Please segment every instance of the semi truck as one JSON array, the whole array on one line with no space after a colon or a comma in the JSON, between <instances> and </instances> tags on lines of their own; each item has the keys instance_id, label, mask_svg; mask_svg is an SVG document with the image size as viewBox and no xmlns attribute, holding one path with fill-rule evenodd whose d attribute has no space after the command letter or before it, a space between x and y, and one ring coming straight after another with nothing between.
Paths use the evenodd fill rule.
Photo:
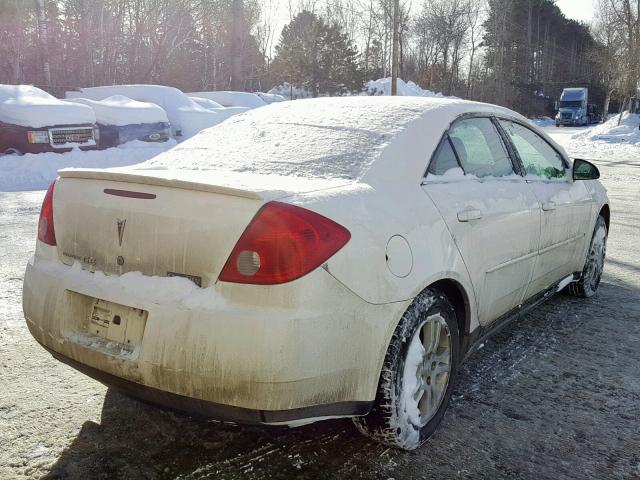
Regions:
<instances>
[{"instance_id":1,"label":"semi truck","mask_svg":"<svg viewBox=\"0 0 640 480\"><path fill-rule=\"evenodd\" d=\"M558 112L555 119L557 128L561 125L568 126L582 126L601 121L601 114L599 114L597 106L588 103L588 88L565 88L562 93L558 107Z\"/></svg>"}]
</instances>

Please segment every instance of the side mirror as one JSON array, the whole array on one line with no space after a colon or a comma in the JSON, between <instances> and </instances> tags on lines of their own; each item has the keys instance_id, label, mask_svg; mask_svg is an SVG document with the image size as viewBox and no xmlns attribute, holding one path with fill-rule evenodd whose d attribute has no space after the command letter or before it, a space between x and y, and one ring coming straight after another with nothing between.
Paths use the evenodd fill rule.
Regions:
<instances>
[{"instance_id":1,"label":"side mirror","mask_svg":"<svg viewBox=\"0 0 640 480\"><path fill-rule=\"evenodd\" d=\"M595 180L600 178L600 173L597 167L593 164L585 160L579 159L575 159L573 165L573 180Z\"/></svg>"}]
</instances>

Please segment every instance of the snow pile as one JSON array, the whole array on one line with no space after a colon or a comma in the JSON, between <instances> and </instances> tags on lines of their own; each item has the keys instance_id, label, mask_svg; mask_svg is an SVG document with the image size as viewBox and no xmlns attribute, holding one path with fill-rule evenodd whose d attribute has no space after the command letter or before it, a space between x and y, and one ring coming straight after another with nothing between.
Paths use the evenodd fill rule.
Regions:
<instances>
[{"instance_id":1,"label":"snow pile","mask_svg":"<svg viewBox=\"0 0 640 480\"><path fill-rule=\"evenodd\" d=\"M0 85L0 122L28 127L37 128L49 126L94 124L96 120L93 110L86 106L63 101L58 99L38 88L27 85Z\"/></svg>"},{"instance_id":2,"label":"snow pile","mask_svg":"<svg viewBox=\"0 0 640 480\"><path fill-rule=\"evenodd\" d=\"M406 128L410 122L425 115L430 110L440 107L445 100L412 99L397 97L360 97L349 97L313 99L278 103L250 111L243 115L232 118L217 127L206 130L178 147L143 164L138 168L161 168L195 170L211 170L231 172L248 172L310 178L339 178L352 180L361 178L392 138Z\"/></svg>"},{"instance_id":3,"label":"snow pile","mask_svg":"<svg viewBox=\"0 0 640 480\"><path fill-rule=\"evenodd\" d=\"M612 117L606 122L576 134L572 136L572 139L580 141L600 141L610 143L621 143L640 144L640 114L632 114L628 112L623 112L622 119L619 126L618 123L621 115L616 115Z\"/></svg>"},{"instance_id":4,"label":"snow pile","mask_svg":"<svg viewBox=\"0 0 640 480\"><path fill-rule=\"evenodd\" d=\"M209 127L216 125L232 115L240 112L236 110L227 112L211 110L201 106L177 88L158 85L120 85L118 86L108 86L83 88L78 91L71 91L66 93L67 98L89 98L95 100L102 100L114 95L122 95L138 101L153 103L163 108L166 112L175 134L180 131L183 138L188 138Z\"/></svg>"},{"instance_id":5,"label":"snow pile","mask_svg":"<svg viewBox=\"0 0 640 480\"><path fill-rule=\"evenodd\" d=\"M423 89L415 83L411 81L407 82L399 78L397 80L397 95L402 96L437 97L444 97L441 93L437 93ZM365 86L365 93L369 95L391 95L391 77L368 81Z\"/></svg>"},{"instance_id":6,"label":"snow pile","mask_svg":"<svg viewBox=\"0 0 640 480\"><path fill-rule=\"evenodd\" d=\"M0 191L14 191L46 189L57 176L57 170L69 167L105 168L131 165L145 161L176 145L174 139L163 143L131 142L117 147L99 151L85 151L75 150L64 153L56 153L26 154L22 156L9 155L0 157Z\"/></svg>"},{"instance_id":7,"label":"snow pile","mask_svg":"<svg viewBox=\"0 0 640 480\"><path fill-rule=\"evenodd\" d=\"M412 81L406 82L398 77L397 86L397 90L398 96L438 97L448 98L441 93L437 93L423 89ZM293 86L286 82L282 84L274 87L267 93L281 96L287 99L291 99L308 98L312 96L311 92L304 88ZM376 95L387 96L391 96L391 77L375 80L371 80L366 83L362 94L374 96Z\"/></svg>"},{"instance_id":8,"label":"snow pile","mask_svg":"<svg viewBox=\"0 0 640 480\"><path fill-rule=\"evenodd\" d=\"M530 123L536 126L541 128L553 126L555 125L555 120L549 117L544 116L546 117L535 118L533 119L529 119Z\"/></svg>"},{"instance_id":9,"label":"snow pile","mask_svg":"<svg viewBox=\"0 0 640 480\"><path fill-rule=\"evenodd\" d=\"M252 93L232 91L210 91L208 92L198 92L186 93L190 97L197 97L211 100L225 107L236 107L257 108L266 105L265 101L261 99L258 95Z\"/></svg>"},{"instance_id":10,"label":"snow pile","mask_svg":"<svg viewBox=\"0 0 640 480\"><path fill-rule=\"evenodd\" d=\"M82 98L75 98L67 100L70 102L87 105L93 109L95 113L97 122L103 125L111 125L120 126L136 124L155 123L168 123L167 113L159 106L152 103L136 101L121 95L114 95L99 101Z\"/></svg>"}]
</instances>

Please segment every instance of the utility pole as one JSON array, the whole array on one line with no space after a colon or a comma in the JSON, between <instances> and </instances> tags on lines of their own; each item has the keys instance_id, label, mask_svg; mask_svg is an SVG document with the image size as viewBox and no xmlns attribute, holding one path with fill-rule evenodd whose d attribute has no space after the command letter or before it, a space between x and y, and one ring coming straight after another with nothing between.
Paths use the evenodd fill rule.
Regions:
<instances>
[{"instance_id":1,"label":"utility pole","mask_svg":"<svg viewBox=\"0 0 640 480\"><path fill-rule=\"evenodd\" d=\"M399 38L399 0L394 0L393 19L393 35L392 56L391 89L391 95L396 97L397 93L398 60Z\"/></svg>"},{"instance_id":2,"label":"utility pole","mask_svg":"<svg viewBox=\"0 0 640 480\"><path fill-rule=\"evenodd\" d=\"M232 5L232 39L233 43L231 47L231 90L243 90L242 65L242 46L243 40L241 32L241 25L243 22L244 5L242 0L233 0Z\"/></svg>"}]
</instances>

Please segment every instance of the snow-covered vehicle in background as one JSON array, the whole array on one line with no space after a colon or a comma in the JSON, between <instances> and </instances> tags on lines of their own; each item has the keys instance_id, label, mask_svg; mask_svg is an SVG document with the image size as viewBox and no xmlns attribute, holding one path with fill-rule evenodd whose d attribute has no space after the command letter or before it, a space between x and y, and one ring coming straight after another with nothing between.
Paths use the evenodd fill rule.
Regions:
<instances>
[{"instance_id":1,"label":"snow-covered vehicle in background","mask_svg":"<svg viewBox=\"0 0 640 480\"><path fill-rule=\"evenodd\" d=\"M264 102L268 104L282 102L287 100L284 96L277 94L273 93L255 92L255 94L261 98Z\"/></svg>"},{"instance_id":2,"label":"snow-covered vehicle in background","mask_svg":"<svg viewBox=\"0 0 640 480\"><path fill-rule=\"evenodd\" d=\"M35 255L27 264L23 294L24 315L31 334L58 359L99 380L143 399L234 422L293 426L334 417L354 417L357 429L386 444L413 450L426 441L443 418L461 364L490 334L564 288L578 298L595 295L604 267L609 216L608 200L595 166L583 160L570 161L563 149L520 115L505 108L480 103L437 98L361 96L283 102L237 116L140 165L117 169L63 169L44 197Z\"/></svg>"},{"instance_id":3,"label":"snow-covered vehicle in background","mask_svg":"<svg viewBox=\"0 0 640 480\"><path fill-rule=\"evenodd\" d=\"M92 108L96 116L96 122L100 132L98 144L100 148L108 148L123 144L127 142L137 140L145 142L165 142L171 138L170 124L166 112L159 106L153 103L136 101L121 95L115 95L99 101L82 98L69 98L69 102L86 105Z\"/></svg>"},{"instance_id":4,"label":"snow-covered vehicle in background","mask_svg":"<svg viewBox=\"0 0 640 480\"><path fill-rule=\"evenodd\" d=\"M66 152L74 148L87 149L96 148L98 131L95 125L96 119L93 110L89 107L59 100L41 89L28 85L0 85L0 154L13 154L55 152Z\"/></svg>"},{"instance_id":5,"label":"snow-covered vehicle in background","mask_svg":"<svg viewBox=\"0 0 640 480\"><path fill-rule=\"evenodd\" d=\"M200 92L191 92L186 94L190 97L194 97L207 99L216 102L224 107L243 107L249 109L257 108L266 105L266 102L256 94L247 92L229 91L204 91Z\"/></svg>"},{"instance_id":6,"label":"snow-covered vehicle in background","mask_svg":"<svg viewBox=\"0 0 640 480\"><path fill-rule=\"evenodd\" d=\"M105 86L81 88L77 91L66 91L66 98L86 98L94 100L103 100L114 95L121 95L137 101L154 103L164 109L171 125L173 135L179 140L188 138L198 133L202 130L218 124L231 116L244 112L233 109L227 109L223 108L216 110L203 107L182 92L178 88L158 85L119 85L115 86Z\"/></svg>"}]
</instances>

